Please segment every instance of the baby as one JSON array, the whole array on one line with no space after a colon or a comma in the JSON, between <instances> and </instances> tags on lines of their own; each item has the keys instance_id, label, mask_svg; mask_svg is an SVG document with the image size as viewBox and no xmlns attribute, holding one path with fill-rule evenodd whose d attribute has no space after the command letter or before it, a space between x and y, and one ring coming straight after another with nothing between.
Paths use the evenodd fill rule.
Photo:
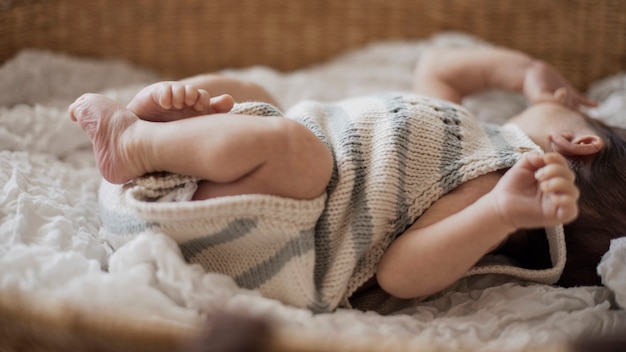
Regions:
<instances>
[{"instance_id":1,"label":"baby","mask_svg":"<svg viewBox=\"0 0 626 352\"><path fill-rule=\"evenodd\" d=\"M91 138L98 166L108 186L137 199L135 213L142 221L141 229L161 230L176 239L188 261L201 263L207 270L225 272L243 287L260 288L264 295L321 312L348 305L353 294L377 286L396 298L415 298L437 293L470 272L502 272L477 269L476 263L488 253L503 253L512 256L518 266L503 272L544 282L570 285L598 283L595 265L613 237L619 236L595 207L595 202L610 204L613 214L625 206L624 198L593 200L598 175L623 178L614 165L624 163L624 130L608 127L579 113L578 106L596 104L580 94L551 66L521 53L499 48L477 49L441 49L424 54L415 70L414 93L382 94L345 100L336 103L302 102L283 114L276 100L259 85L215 75L204 75L177 82L162 82L146 87L125 107L101 95L85 94L70 106L70 114ZM502 127L478 122L459 104L463 97L491 87L523 92L532 104ZM143 177L171 177L157 172L185 175L196 187L191 201L158 206L170 209L157 218ZM569 224L565 231L575 250L570 250L563 275L562 224ZM188 229L195 226L203 228L198 233ZM577 243L590 243L588 249Z\"/></svg>"}]
</instances>

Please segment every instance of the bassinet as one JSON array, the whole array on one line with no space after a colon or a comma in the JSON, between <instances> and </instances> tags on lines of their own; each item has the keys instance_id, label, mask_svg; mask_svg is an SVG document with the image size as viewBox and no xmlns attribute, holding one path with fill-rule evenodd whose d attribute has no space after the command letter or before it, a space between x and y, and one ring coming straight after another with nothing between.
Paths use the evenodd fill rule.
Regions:
<instances>
[{"instance_id":1,"label":"bassinet","mask_svg":"<svg viewBox=\"0 0 626 352\"><path fill-rule=\"evenodd\" d=\"M0 63L7 60L24 48L39 48L86 57L123 59L174 78L221 69L261 65L288 71L323 62L338 54L379 40L424 38L442 31L459 31L471 34L493 43L521 50L552 63L579 88L584 89L595 80L626 69L626 2L609 0L500 1L486 0L308 0L144 0L124 1L102 0L0 0ZM259 350L278 351L401 351L404 347L401 341L362 342L339 338L327 339L302 331L285 333L244 317L212 317L203 336L203 326L192 330L162 322L149 324L136 322L131 319L120 320L104 311L98 314L0 291L0 350L49 351L116 351L120 350L149 351L195 350L200 335L207 350L235 350L236 343L219 345L235 334ZM569 350L567 343L545 346L546 351ZM418 350L431 350L427 344Z\"/></svg>"}]
</instances>

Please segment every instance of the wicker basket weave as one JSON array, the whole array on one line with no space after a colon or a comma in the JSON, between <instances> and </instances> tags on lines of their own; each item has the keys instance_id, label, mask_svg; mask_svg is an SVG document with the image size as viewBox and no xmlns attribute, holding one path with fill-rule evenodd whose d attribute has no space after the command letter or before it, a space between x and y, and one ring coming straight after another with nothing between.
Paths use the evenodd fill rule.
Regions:
<instances>
[{"instance_id":1,"label":"wicker basket weave","mask_svg":"<svg viewBox=\"0 0 626 352\"><path fill-rule=\"evenodd\" d=\"M134 0L0 0L0 63L25 47L45 48L85 56L123 58L176 78L229 67L239 67L257 64L270 66L282 70L291 70L325 60L342 51L379 40L424 38L443 30L465 31L494 43L522 50L552 63L581 89L590 82L626 68L626 2L610 0L436 0Z\"/></svg>"},{"instance_id":2,"label":"wicker basket weave","mask_svg":"<svg viewBox=\"0 0 626 352\"><path fill-rule=\"evenodd\" d=\"M493 43L521 50L550 62L582 89L595 80L626 69L626 1L606 0L311 0L0 0L0 64L24 48L43 48L75 55L102 58L120 58L176 78L219 69L259 65L267 65L283 71L293 70L326 60L339 53L374 41L394 39L421 39L442 31L461 31L475 35ZM55 351L121 351L170 351L180 349L201 331L158 324L146 324L131 320L117 320L110 317L42 303L34 297L0 293L0 350ZM355 345L353 341L327 341L305 333L286 333L275 330L264 343L257 344L259 350L292 351L401 351L403 342L385 341L378 345ZM567 346L546 346L546 350L564 350Z\"/></svg>"}]
</instances>

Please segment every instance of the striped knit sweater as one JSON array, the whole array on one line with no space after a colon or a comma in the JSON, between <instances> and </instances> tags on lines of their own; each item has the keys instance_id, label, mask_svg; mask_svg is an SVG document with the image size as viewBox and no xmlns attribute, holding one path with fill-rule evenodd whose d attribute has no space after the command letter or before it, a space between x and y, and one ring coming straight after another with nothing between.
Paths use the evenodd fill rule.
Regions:
<instances>
[{"instance_id":1,"label":"striped knit sweater","mask_svg":"<svg viewBox=\"0 0 626 352\"><path fill-rule=\"evenodd\" d=\"M167 200L186 189L191 195L198 180L174 174L152 174L125 185L113 185L103 182L100 192L100 199L103 234L113 247L118 247L142 231L157 231L167 234L177 241L186 260L200 264L208 271L228 274L242 287L260 290L264 295L298 307L306 307L318 312L331 311L338 307L350 305L348 300L355 291L375 274L376 265L391 242L411 225L424 211L445 194L466 181L493 171L510 167L526 152L540 149L516 127L511 125L500 126L478 123L468 112L458 105L413 95L397 94L354 98L336 103L302 102L285 115L304 124L324 142L334 157L333 174L324 194L313 200L300 200L254 194L225 197L199 201L155 202L165 195ZM547 229L553 266L547 269L531 270L503 264L476 265L468 274L500 273L545 283L555 283L558 279L565 264L565 246L562 226ZM278 111L268 104L247 103L237 105L233 113L264 115L279 115Z\"/></svg>"}]
</instances>

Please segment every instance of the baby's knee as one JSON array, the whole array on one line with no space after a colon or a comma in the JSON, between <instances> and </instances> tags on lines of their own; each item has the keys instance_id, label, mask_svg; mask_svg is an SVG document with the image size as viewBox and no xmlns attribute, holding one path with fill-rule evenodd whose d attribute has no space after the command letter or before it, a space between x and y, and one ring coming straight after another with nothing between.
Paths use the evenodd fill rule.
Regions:
<instances>
[{"instance_id":1,"label":"baby's knee","mask_svg":"<svg viewBox=\"0 0 626 352\"><path fill-rule=\"evenodd\" d=\"M303 125L297 122L291 121L293 123L285 129L283 133L285 140L285 149L290 151L289 158L286 159L289 164L294 166L297 176L302 182L303 191L308 195L304 198L311 198L317 196L324 191L331 177L334 162L330 151L321 139L318 138L313 132Z\"/></svg>"}]
</instances>

